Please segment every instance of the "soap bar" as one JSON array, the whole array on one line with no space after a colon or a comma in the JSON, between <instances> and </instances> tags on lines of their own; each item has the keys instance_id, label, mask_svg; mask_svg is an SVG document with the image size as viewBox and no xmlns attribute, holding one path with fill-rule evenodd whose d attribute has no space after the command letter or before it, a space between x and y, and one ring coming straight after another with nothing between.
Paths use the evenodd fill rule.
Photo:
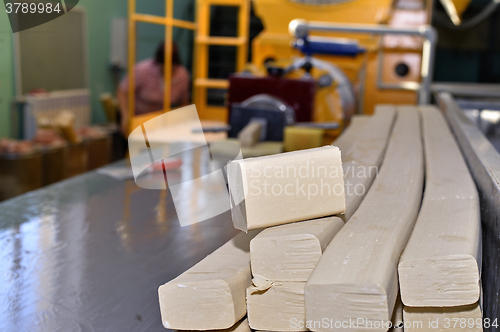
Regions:
<instances>
[{"instance_id":1,"label":"soap bar","mask_svg":"<svg viewBox=\"0 0 500 332\"><path fill-rule=\"evenodd\" d=\"M328 217L326 218L316 219L271 227L264 230L251 241L250 245L252 274L261 276L267 279L275 281L306 281L316 265L326 247L337 233L344 225L344 221L337 217Z\"/></svg>"},{"instance_id":2,"label":"soap bar","mask_svg":"<svg viewBox=\"0 0 500 332\"><path fill-rule=\"evenodd\" d=\"M415 307L436 307L465 305L475 303L479 300L480 292L481 242L481 227L479 197L472 177L448 126L439 110L429 107L421 108L423 123L423 133L426 158L426 187L422 206L415 227L400 260L398 269L402 299L405 305Z\"/></svg>"},{"instance_id":3,"label":"soap bar","mask_svg":"<svg viewBox=\"0 0 500 332\"><path fill-rule=\"evenodd\" d=\"M343 322L362 318L368 323L374 323L374 331L387 331L395 304L398 291L397 266L400 255L412 230L420 205L423 186L423 153L420 132L420 123L418 111L415 107L398 107L397 118L380 172L358 209L327 247L307 282L305 291L306 317L308 321L320 321L325 318L334 322ZM334 330L334 328L319 329L313 326L310 330ZM351 331L365 331L366 327L362 326Z\"/></svg>"},{"instance_id":4,"label":"soap bar","mask_svg":"<svg viewBox=\"0 0 500 332\"><path fill-rule=\"evenodd\" d=\"M340 136L336 138L332 145L339 147L340 150L345 152L350 148L360 133L364 131L365 126L370 120L373 116L361 115L354 115L351 117L351 121L348 127L345 128Z\"/></svg>"},{"instance_id":5,"label":"soap bar","mask_svg":"<svg viewBox=\"0 0 500 332\"><path fill-rule=\"evenodd\" d=\"M308 331L305 327L304 290L305 282L284 282L280 283L276 282L268 289L264 291L252 286L247 289L247 305L249 325L254 330L277 331Z\"/></svg>"},{"instance_id":6,"label":"soap bar","mask_svg":"<svg viewBox=\"0 0 500 332\"><path fill-rule=\"evenodd\" d=\"M234 227L244 231L339 214L345 212L345 200L343 175L340 151L337 147L326 146L320 148L284 153L276 155L232 161L227 165L227 173L231 202L231 209Z\"/></svg>"},{"instance_id":7,"label":"soap bar","mask_svg":"<svg viewBox=\"0 0 500 332\"><path fill-rule=\"evenodd\" d=\"M251 330L248 323L248 319L246 317L235 324L231 327L227 329L219 330L207 330L205 331L218 332L251 332ZM179 331L184 331L182 330L176 330ZM193 331L195 330L191 330L189 331Z\"/></svg>"},{"instance_id":8,"label":"soap bar","mask_svg":"<svg viewBox=\"0 0 500 332\"><path fill-rule=\"evenodd\" d=\"M453 307L410 307L404 306L403 315L405 323L404 332L411 332L415 331L424 332L432 331L439 332L483 332L483 321L481 309L478 303L470 305Z\"/></svg>"},{"instance_id":9,"label":"soap bar","mask_svg":"<svg viewBox=\"0 0 500 332\"><path fill-rule=\"evenodd\" d=\"M385 154L386 149L396 115L396 110L394 106L386 105L380 105L376 107L375 114L370 117L358 119L352 124L358 126L349 130L358 130L354 138L350 138L350 131L346 133L347 137L340 140L339 144L345 147L340 147L342 154L343 167L345 180L346 204L346 211L343 217L345 221L349 220L359 206L377 176ZM362 124L358 125L360 120Z\"/></svg>"},{"instance_id":10,"label":"soap bar","mask_svg":"<svg viewBox=\"0 0 500 332\"><path fill-rule=\"evenodd\" d=\"M323 141L325 129L294 126L287 126L284 130L284 139L283 144L285 152L316 148L323 146Z\"/></svg>"},{"instance_id":11,"label":"soap bar","mask_svg":"<svg viewBox=\"0 0 500 332\"><path fill-rule=\"evenodd\" d=\"M245 291L251 284L250 259L249 245L251 240L259 231L254 231L247 233L241 233L228 242L194 266L176 278L159 287L159 299L162 322L165 328L183 330L213 330L226 329L231 327L246 315Z\"/></svg>"},{"instance_id":12,"label":"soap bar","mask_svg":"<svg viewBox=\"0 0 500 332\"><path fill-rule=\"evenodd\" d=\"M258 121L252 121L242 129L238 135L239 142L242 147L253 147L259 142L263 126L262 122Z\"/></svg>"}]
</instances>

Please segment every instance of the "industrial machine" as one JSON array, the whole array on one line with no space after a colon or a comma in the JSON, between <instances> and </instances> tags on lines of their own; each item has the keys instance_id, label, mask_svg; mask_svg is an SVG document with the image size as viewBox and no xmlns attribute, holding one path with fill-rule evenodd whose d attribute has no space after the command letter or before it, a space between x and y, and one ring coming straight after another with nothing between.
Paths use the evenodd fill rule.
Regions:
<instances>
[{"instance_id":1,"label":"industrial machine","mask_svg":"<svg viewBox=\"0 0 500 332\"><path fill-rule=\"evenodd\" d=\"M384 103L401 104L425 103L429 101L431 77L436 40L436 34L429 24L433 1L405 0L394 1L388 0L254 0L253 4L256 14L262 21L264 29L253 41L251 63L242 71L231 76L229 80L228 97L228 119L231 124L235 116L233 112L241 113L242 103L255 96L265 94L282 102L282 107L293 109L297 122L338 122L338 129L325 131L323 144L333 141L349 122L352 114L372 114L375 105ZM204 110L202 105L200 112L203 119Z\"/></svg>"}]
</instances>

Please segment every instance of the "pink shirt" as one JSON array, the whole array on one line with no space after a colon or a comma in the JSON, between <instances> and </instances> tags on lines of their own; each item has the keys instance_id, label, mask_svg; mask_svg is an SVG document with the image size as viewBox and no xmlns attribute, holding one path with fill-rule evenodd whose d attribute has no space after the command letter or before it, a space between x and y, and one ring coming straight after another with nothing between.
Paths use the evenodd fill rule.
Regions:
<instances>
[{"instance_id":1,"label":"pink shirt","mask_svg":"<svg viewBox=\"0 0 500 332\"><path fill-rule=\"evenodd\" d=\"M164 78L160 66L155 63L153 59L146 59L136 64L134 69L135 75L135 114L142 114L162 110L164 98ZM171 105L176 106L185 105L189 103L189 89L190 77L189 73L185 67L178 65L172 66L171 95ZM121 82L120 87L124 92L128 92L128 75Z\"/></svg>"}]
</instances>

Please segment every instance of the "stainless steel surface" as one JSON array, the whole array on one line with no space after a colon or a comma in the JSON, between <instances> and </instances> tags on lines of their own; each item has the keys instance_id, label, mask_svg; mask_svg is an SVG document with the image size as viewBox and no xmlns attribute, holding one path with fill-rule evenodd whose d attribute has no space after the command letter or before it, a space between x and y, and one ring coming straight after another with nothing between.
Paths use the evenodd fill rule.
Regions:
<instances>
[{"instance_id":1,"label":"stainless steel surface","mask_svg":"<svg viewBox=\"0 0 500 332\"><path fill-rule=\"evenodd\" d=\"M483 253L482 276L483 298L483 317L500 322L500 211L500 155L475 125L471 123L455 102L449 93L441 93L436 96L440 106L444 111L463 153L480 194L483 235ZM485 331L500 331L499 327L491 327Z\"/></svg>"},{"instance_id":2,"label":"stainless steel surface","mask_svg":"<svg viewBox=\"0 0 500 332\"><path fill-rule=\"evenodd\" d=\"M92 171L46 188L0 203L0 332L43 331L165 331L161 323L157 293L158 286L174 278L213 251L237 233L232 225L229 211L213 219L186 227L180 227L169 190L142 190L132 181L118 181ZM185 160L178 176L201 174L205 158L194 156ZM185 206L196 210L197 190L185 196ZM150 175L150 181L164 181L163 173Z\"/></svg>"},{"instance_id":3,"label":"stainless steel surface","mask_svg":"<svg viewBox=\"0 0 500 332\"><path fill-rule=\"evenodd\" d=\"M448 92L457 97L482 97L487 98L491 97L496 98L500 98L500 84L492 84L470 83L433 83L431 86L431 90L436 93L443 92Z\"/></svg>"},{"instance_id":4,"label":"stainless steel surface","mask_svg":"<svg viewBox=\"0 0 500 332\"><path fill-rule=\"evenodd\" d=\"M386 89L419 90L419 104L428 104L430 100L430 90L432 79L437 40L437 32L432 26L424 25L417 28L396 28L385 25L349 24L339 24L320 22L310 22L298 19L290 21L289 30L292 35L298 38L305 38L309 33L309 31L321 31L351 33L361 33L383 35L391 34L392 35L405 35L420 36L424 38L421 72L421 83L411 82L405 82L401 84L395 84L388 85L381 81L381 75L378 75L378 83L379 88ZM382 69L379 62L378 72L380 73Z\"/></svg>"},{"instance_id":5,"label":"stainless steel surface","mask_svg":"<svg viewBox=\"0 0 500 332\"><path fill-rule=\"evenodd\" d=\"M500 151L500 100L491 98L487 99L470 99L454 99L459 107L466 115L472 123L476 125L493 145L499 153Z\"/></svg>"}]
</instances>

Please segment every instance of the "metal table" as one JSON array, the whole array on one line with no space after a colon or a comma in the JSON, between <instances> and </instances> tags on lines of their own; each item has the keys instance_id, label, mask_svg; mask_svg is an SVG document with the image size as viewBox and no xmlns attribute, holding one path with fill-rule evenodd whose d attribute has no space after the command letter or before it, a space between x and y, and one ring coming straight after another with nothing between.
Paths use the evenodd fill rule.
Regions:
<instances>
[{"instance_id":1,"label":"metal table","mask_svg":"<svg viewBox=\"0 0 500 332\"><path fill-rule=\"evenodd\" d=\"M172 279L202 259L236 234L231 222L230 212L200 223L180 228L169 190L142 190L132 181L120 181L92 172L41 189L0 203L0 331L13 332L30 331L165 331L161 324L157 291L158 286ZM198 167L194 162L183 165L181 172Z\"/></svg>"}]
</instances>

